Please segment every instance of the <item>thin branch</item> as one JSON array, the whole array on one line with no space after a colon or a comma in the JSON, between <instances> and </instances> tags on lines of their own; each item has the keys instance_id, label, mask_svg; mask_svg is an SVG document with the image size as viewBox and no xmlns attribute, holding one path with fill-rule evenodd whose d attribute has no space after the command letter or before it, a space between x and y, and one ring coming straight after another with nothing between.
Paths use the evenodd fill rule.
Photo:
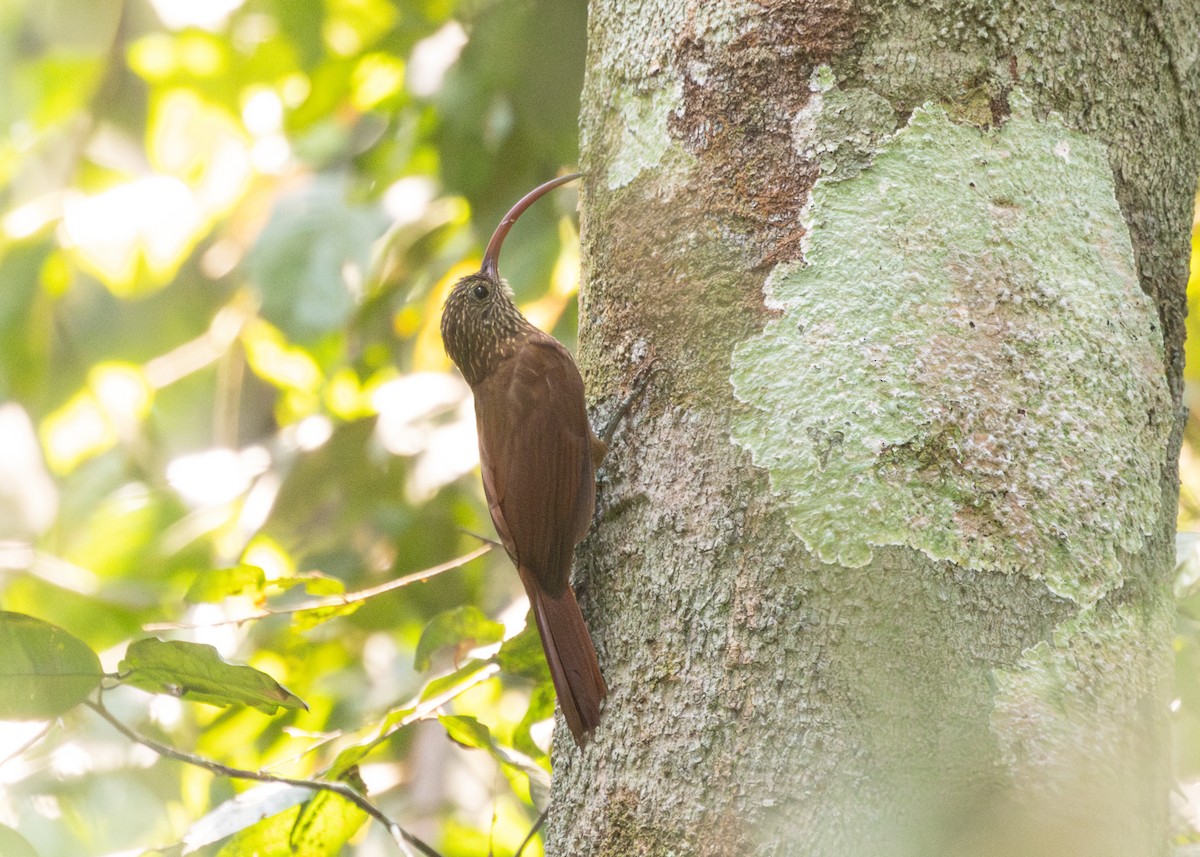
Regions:
<instances>
[{"instance_id":1,"label":"thin branch","mask_svg":"<svg viewBox=\"0 0 1200 857\"><path fill-rule=\"evenodd\" d=\"M515 853L513 857L521 857L526 847L542 827L547 819L550 809L549 805L541 813L533 826Z\"/></svg>"},{"instance_id":2,"label":"thin branch","mask_svg":"<svg viewBox=\"0 0 1200 857\"><path fill-rule=\"evenodd\" d=\"M293 763L333 741L348 738L352 739L359 734L364 734L373 729L378 734L359 745L365 753L375 749L401 730L413 723L427 719L430 715L461 694L496 675L501 668L492 660L460 683L435 696L422 700L419 691L415 700L405 705L398 706L390 711L412 710L390 726L380 725L359 728L348 733L340 732L324 737L291 758L281 760L274 764L288 764ZM454 673L447 673L430 680L422 691L431 683ZM390 712L381 718L384 725L391 716Z\"/></svg>"},{"instance_id":3,"label":"thin branch","mask_svg":"<svg viewBox=\"0 0 1200 857\"><path fill-rule=\"evenodd\" d=\"M467 677L463 682L452 686L442 693L424 700L418 701L409 713L389 727L385 725L374 738L361 745L366 751L370 751L384 743L401 730L415 722L426 719L430 714L473 687L491 678L499 672L499 666L493 662L487 664L476 673Z\"/></svg>"},{"instance_id":4,"label":"thin branch","mask_svg":"<svg viewBox=\"0 0 1200 857\"><path fill-rule=\"evenodd\" d=\"M499 548L503 547L502 543L483 535L464 528L459 528L459 532L476 539L495 548Z\"/></svg>"},{"instance_id":5,"label":"thin branch","mask_svg":"<svg viewBox=\"0 0 1200 857\"><path fill-rule=\"evenodd\" d=\"M240 617L195 624L173 623L154 623L143 626L144 631L188 630L241 624L265 618L340 607L363 602L377 596L430 578L442 573L462 566L492 551L496 545L490 542L467 554L442 564L367 589L314 599L286 608L266 608Z\"/></svg>"},{"instance_id":6,"label":"thin branch","mask_svg":"<svg viewBox=\"0 0 1200 857\"><path fill-rule=\"evenodd\" d=\"M27 741L3 759L0 759L0 768L22 755L46 737L57 723L55 720L51 720Z\"/></svg>"},{"instance_id":7,"label":"thin branch","mask_svg":"<svg viewBox=\"0 0 1200 857\"><path fill-rule=\"evenodd\" d=\"M438 851L388 817L369 800L348 784L343 782L292 778L256 771L233 768L212 760L184 752L144 736L122 723L105 708L102 702L88 700L84 703L96 712L126 738L152 750L161 756L207 770L219 776L273 783L280 783L307 789L334 793L357 806L384 826L402 848L410 845L428 857L443 857Z\"/></svg>"}]
</instances>

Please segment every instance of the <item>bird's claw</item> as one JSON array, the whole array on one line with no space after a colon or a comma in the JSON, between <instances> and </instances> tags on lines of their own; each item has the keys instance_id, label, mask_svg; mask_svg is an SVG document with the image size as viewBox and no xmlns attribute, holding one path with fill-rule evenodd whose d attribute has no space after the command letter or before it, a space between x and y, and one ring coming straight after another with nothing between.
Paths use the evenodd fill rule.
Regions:
<instances>
[{"instance_id":1,"label":"bird's claw","mask_svg":"<svg viewBox=\"0 0 1200 857\"><path fill-rule=\"evenodd\" d=\"M641 362L633 377L630 392L622 399L613 413L597 435L598 439L607 447L611 446L611 440L621 422L629 413L634 403L644 392L647 387L652 376L659 370L655 368L657 357L652 353Z\"/></svg>"}]
</instances>

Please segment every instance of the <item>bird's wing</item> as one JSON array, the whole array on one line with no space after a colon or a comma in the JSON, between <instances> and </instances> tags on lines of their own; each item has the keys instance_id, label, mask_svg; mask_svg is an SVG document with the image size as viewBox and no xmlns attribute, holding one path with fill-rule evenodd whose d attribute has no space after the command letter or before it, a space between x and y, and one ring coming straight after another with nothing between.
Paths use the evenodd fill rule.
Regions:
<instances>
[{"instance_id":1,"label":"bird's wing","mask_svg":"<svg viewBox=\"0 0 1200 857\"><path fill-rule=\"evenodd\" d=\"M594 507L595 485L582 378L567 350L555 340L545 334L531 337L475 389L477 422L484 484L492 517L506 548L520 567L526 568L549 595L557 597L568 584L573 548L586 532Z\"/></svg>"}]
</instances>

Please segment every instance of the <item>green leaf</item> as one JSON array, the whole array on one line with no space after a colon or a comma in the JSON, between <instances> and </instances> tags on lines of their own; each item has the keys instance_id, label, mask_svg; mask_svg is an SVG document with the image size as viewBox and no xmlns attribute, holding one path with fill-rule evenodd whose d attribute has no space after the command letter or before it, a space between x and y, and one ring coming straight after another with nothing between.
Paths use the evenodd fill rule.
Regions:
<instances>
[{"instance_id":1,"label":"green leaf","mask_svg":"<svg viewBox=\"0 0 1200 857\"><path fill-rule=\"evenodd\" d=\"M192 825L183 838L184 854L189 854L204 846L233 835L254 825L267 818L277 815L310 799L314 793L311 789L277 783L270 783L242 793L223 803Z\"/></svg>"},{"instance_id":2,"label":"green leaf","mask_svg":"<svg viewBox=\"0 0 1200 857\"><path fill-rule=\"evenodd\" d=\"M473 716L457 715L439 715L438 720L446 730L448 736L457 743L468 748L485 750L491 752L495 746L491 736L490 729Z\"/></svg>"},{"instance_id":3,"label":"green leaf","mask_svg":"<svg viewBox=\"0 0 1200 857\"><path fill-rule=\"evenodd\" d=\"M239 832L219 853L219 857L336 857L346 843L367 820L367 815L362 809L338 795L325 791L317 793L306 803L265 819Z\"/></svg>"},{"instance_id":4,"label":"green leaf","mask_svg":"<svg viewBox=\"0 0 1200 857\"><path fill-rule=\"evenodd\" d=\"M37 857L37 853L27 840L14 830L4 825L0 825L0 855L7 857Z\"/></svg>"},{"instance_id":5,"label":"green leaf","mask_svg":"<svg viewBox=\"0 0 1200 857\"><path fill-rule=\"evenodd\" d=\"M341 595L345 592L345 583L341 580L313 570L294 577L273 581L273 585L285 590L302 587L305 595L311 598L324 598ZM292 620L297 631L305 631L333 618L353 614L362 604L358 602L343 604L333 604L317 608L303 610L293 614ZM287 603L283 602L278 605L285 608Z\"/></svg>"},{"instance_id":6,"label":"green leaf","mask_svg":"<svg viewBox=\"0 0 1200 857\"><path fill-rule=\"evenodd\" d=\"M262 569L256 566L243 564L231 568L215 569L201 572L197 574L185 596L186 603L217 603L230 596L239 595L249 592L260 592L265 582L265 575Z\"/></svg>"},{"instance_id":7,"label":"green leaf","mask_svg":"<svg viewBox=\"0 0 1200 857\"><path fill-rule=\"evenodd\" d=\"M514 729L512 742L515 749L526 754L535 759L545 759L547 754L534 741L531 735L531 728L533 724L552 718L555 711L556 697L552 682L546 679L535 687L531 695L528 709L522 719Z\"/></svg>"},{"instance_id":8,"label":"green leaf","mask_svg":"<svg viewBox=\"0 0 1200 857\"><path fill-rule=\"evenodd\" d=\"M439 715L438 719L445 729L449 738L465 748L483 750L501 764L513 770L544 780L546 772L524 754L503 746L496 741L489 728L473 716L459 715Z\"/></svg>"},{"instance_id":9,"label":"green leaf","mask_svg":"<svg viewBox=\"0 0 1200 857\"><path fill-rule=\"evenodd\" d=\"M293 614L293 624L295 629L302 632L309 630L323 623L332 619L349 615L355 612L359 607L360 603L350 603L352 604L328 606L301 611Z\"/></svg>"},{"instance_id":10,"label":"green leaf","mask_svg":"<svg viewBox=\"0 0 1200 857\"><path fill-rule=\"evenodd\" d=\"M441 696L454 690L461 685L464 690L469 687L477 674L489 667L488 662L477 659L472 659L455 671L447 675L436 678L427 683L420 693L420 701L426 701Z\"/></svg>"},{"instance_id":11,"label":"green leaf","mask_svg":"<svg viewBox=\"0 0 1200 857\"><path fill-rule=\"evenodd\" d=\"M81 702L100 682L103 672L96 654L83 642L59 627L27 615L0 611L0 688L0 720L38 720L55 718Z\"/></svg>"},{"instance_id":12,"label":"green leaf","mask_svg":"<svg viewBox=\"0 0 1200 857\"><path fill-rule=\"evenodd\" d=\"M386 734L388 728L394 722L398 722L414 710L410 708L400 711L392 722L393 715L389 715L387 726L381 726L376 735L364 742L350 746L342 750L337 756L326 772L326 777L334 779L339 778L356 766L372 751L381 743L380 734Z\"/></svg>"},{"instance_id":13,"label":"green leaf","mask_svg":"<svg viewBox=\"0 0 1200 857\"><path fill-rule=\"evenodd\" d=\"M500 623L490 620L479 608L472 605L464 605L438 614L425 626L417 646L414 661L415 668L420 672L429 669L434 653L446 646L462 647L468 649L503 640L504 626Z\"/></svg>"},{"instance_id":14,"label":"green leaf","mask_svg":"<svg viewBox=\"0 0 1200 857\"><path fill-rule=\"evenodd\" d=\"M345 583L341 579L327 575L317 571L310 571L298 576L303 583L306 593L311 596L320 597L339 595L345 592Z\"/></svg>"},{"instance_id":15,"label":"green leaf","mask_svg":"<svg viewBox=\"0 0 1200 857\"><path fill-rule=\"evenodd\" d=\"M534 624L528 623L524 630L504 642L495 658L502 670L507 673L526 677L538 682L549 681L549 674L539 634Z\"/></svg>"},{"instance_id":16,"label":"green leaf","mask_svg":"<svg viewBox=\"0 0 1200 857\"><path fill-rule=\"evenodd\" d=\"M125 683L154 693L163 693L218 706L249 705L266 714L275 714L279 708L307 710L307 705L268 675L248 666L230 664L221 658L214 646L180 641L161 641L154 637L132 642L118 668Z\"/></svg>"},{"instance_id":17,"label":"green leaf","mask_svg":"<svg viewBox=\"0 0 1200 857\"><path fill-rule=\"evenodd\" d=\"M301 807L299 815L290 833L289 842L292 855L315 854L328 854L333 857L339 854L342 847L368 819L366 811L342 797L330 792L323 791L316 794L313 799Z\"/></svg>"},{"instance_id":18,"label":"green leaf","mask_svg":"<svg viewBox=\"0 0 1200 857\"><path fill-rule=\"evenodd\" d=\"M277 591L281 595L286 594L290 597L294 597L297 591L303 592L306 597L313 598L323 598L336 595L342 595L345 591L345 585L343 581L317 571L311 571L289 577L279 578L271 581L269 587ZM285 602L277 602L275 606L287 606Z\"/></svg>"}]
</instances>

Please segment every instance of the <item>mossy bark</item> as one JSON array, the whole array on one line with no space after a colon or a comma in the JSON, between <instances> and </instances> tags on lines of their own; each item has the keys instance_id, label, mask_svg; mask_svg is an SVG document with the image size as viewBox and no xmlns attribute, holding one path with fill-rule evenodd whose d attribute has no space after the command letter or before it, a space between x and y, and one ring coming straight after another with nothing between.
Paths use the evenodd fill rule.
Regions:
<instances>
[{"instance_id":1,"label":"mossy bark","mask_svg":"<svg viewBox=\"0 0 1200 857\"><path fill-rule=\"evenodd\" d=\"M590 11L588 74L582 117L584 163L581 364L599 413L607 413L637 366L652 354L659 371L619 432L602 474L597 524L577 555L576 575L611 690L601 726L584 752L558 741L547 852L553 855L1155 855L1167 852L1167 732L1164 681L1171 627L1166 580L1171 563L1188 241L1197 164L1200 2L659 2L594 1Z\"/></svg>"}]
</instances>

